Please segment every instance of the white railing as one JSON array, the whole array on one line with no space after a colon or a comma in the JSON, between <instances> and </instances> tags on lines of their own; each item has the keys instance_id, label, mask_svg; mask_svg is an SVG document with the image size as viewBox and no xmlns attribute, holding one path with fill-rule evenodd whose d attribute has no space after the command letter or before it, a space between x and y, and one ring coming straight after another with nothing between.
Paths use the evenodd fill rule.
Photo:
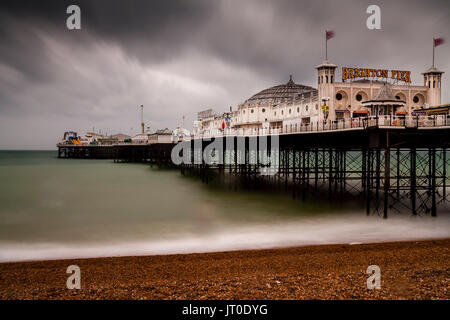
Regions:
<instances>
[{"instance_id":1,"label":"white railing","mask_svg":"<svg viewBox=\"0 0 450 320\"><path fill-rule=\"evenodd\" d=\"M222 130L218 129L210 130L202 134L191 135L191 137L185 137L185 140L205 138L223 137L230 136L250 136L273 135L314 132L331 131L340 131L362 129L369 127L374 127L417 128L426 128L450 126L450 115L437 115L429 116L425 115L415 116L388 116L375 116L345 119L323 122L316 122L301 124L284 125L283 127L262 128L242 129L244 128L235 129L227 128Z\"/></svg>"}]
</instances>

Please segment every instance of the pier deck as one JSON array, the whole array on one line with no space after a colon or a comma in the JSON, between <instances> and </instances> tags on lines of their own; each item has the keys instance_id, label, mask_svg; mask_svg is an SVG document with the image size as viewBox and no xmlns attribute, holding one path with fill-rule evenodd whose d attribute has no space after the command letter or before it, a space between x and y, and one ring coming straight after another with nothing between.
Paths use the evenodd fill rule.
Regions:
<instances>
[{"instance_id":1,"label":"pier deck","mask_svg":"<svg viewBox=\"0 0 450 320\"><path fill-rule=\"evenodd\" d=\"M116 162L145 162L162 166L171 166L170 157L171 151L175 144L171 143L154 143L152 144L125 144L103 145L80 145L58 144L58 158L65 158L88 159L112 159Z\"/></svg>"}]
</instances>

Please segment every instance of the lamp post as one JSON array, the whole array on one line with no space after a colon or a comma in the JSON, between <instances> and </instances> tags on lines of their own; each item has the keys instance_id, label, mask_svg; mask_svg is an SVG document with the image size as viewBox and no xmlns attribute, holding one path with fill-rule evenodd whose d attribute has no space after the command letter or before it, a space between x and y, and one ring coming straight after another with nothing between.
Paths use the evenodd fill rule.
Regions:
<instances>
[{"instance_id":1,"label":"lamp post","mask_svg":"<svg viewBox=\"0 0 450 320\"><path fill-rule=\"evenodd\" d=\"M324 124L327 121L328 115L329 110L325 110L330 107L328 106L327 105L327 101L331 100L330 99L329 97L324 97L323 99L322 97L323 104L323 108L322 106L324 117Z\"/></svg>"}]
</instances>

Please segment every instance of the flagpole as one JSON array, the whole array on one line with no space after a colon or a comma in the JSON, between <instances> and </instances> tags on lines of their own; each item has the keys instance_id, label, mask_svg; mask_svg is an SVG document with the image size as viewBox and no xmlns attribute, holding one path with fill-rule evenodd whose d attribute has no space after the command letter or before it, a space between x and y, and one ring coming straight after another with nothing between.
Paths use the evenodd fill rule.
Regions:
<instances>
[{"instance_id":1,"label":"flagpole","mask_svg":"<svg viewBox=\"0 0 450 320\"><path fill-rule=\"evenodd\" d=\"M325 60L327 60L327 43L328 39L327 35L328 31L326 29L326 38L325 36L326 40L326 55Z\"/></svg>"},{"instance_id":2,"label":"flagpole","mask_svg":"<svg viewBox=\"0 0 450 320\"><path fill-rule=\"evenodd\" d=\"M433 52L432 63L432 67L434 67L434 62L435 48L435 40L433 37Z\"/></svg>"}]
</instances>

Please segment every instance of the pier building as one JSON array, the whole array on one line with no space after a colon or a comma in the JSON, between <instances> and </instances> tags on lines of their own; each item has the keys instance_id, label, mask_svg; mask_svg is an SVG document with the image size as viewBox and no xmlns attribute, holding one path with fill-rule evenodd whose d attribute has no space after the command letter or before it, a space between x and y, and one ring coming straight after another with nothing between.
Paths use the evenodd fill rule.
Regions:
<instances>
[{"instance_id":1,"label":"pier building","mask_svg":"<svg viewBox=\"0 0 450 320\"><path fill-rule=\"evenodd\" d=\"M412 84L410 71L367 68L358 68L342 67L341 74L341 81L337 80L337 66L326 59L316 67L317 77L317 88L295 83L291 75L286 83L267 88L253 95L242 103L238 105L236 109L222 114L215 114L211 109L199 112L197 120L194 124L194 134L202 136L213 136L232 131L248 134L275 129L286 132L297 132L306 127L318 127L325 122L349 122L353 119L362 117L391 116L402 118L414 115L416 111L432 108L441 105L442 72L433 66L422 73L423 77L423 84L417 85Z\"/></svg>"}]
</instances>

